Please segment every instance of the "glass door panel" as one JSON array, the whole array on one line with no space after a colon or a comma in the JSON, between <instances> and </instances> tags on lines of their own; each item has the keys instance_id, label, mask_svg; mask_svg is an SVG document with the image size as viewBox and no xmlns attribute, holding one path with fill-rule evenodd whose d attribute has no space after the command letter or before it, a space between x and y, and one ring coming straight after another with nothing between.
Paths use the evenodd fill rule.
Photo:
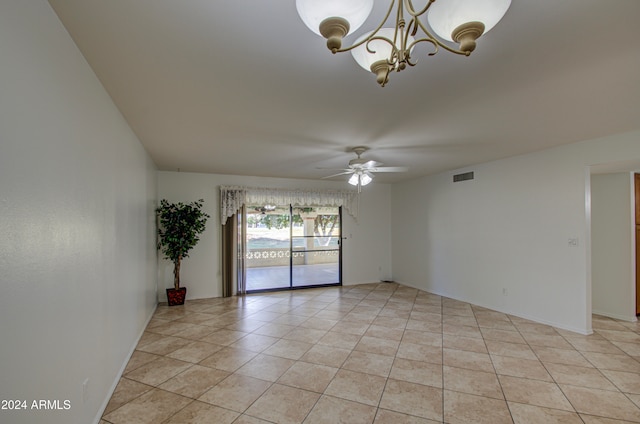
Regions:
<instances>
[{"instance_id":1,"label":"glass door panel","mask_svg":"<svg viewBox=\"0 0 640 424\"><path fill-rule=\"evenodd\" d=\"M320 285L341 284L341 240L340 236L341 222L340 208L334 207L293 207L292 212L292 234L291 238L292 250L292 287L302 287Z\"/></svg>"},{"instance_id":2,"label":"glass door panel","mask_svg":"<svg viewBox=\"0 0 640 424\"><path fill-rule=\"evenodd\" d=\"M246 282L246 291L282 289L290 289L290 247L291 241L290 218L290 205L283 206L267 205L259 206L246 206L246 252L245 256Z\"/></svg>"}]
</instances>

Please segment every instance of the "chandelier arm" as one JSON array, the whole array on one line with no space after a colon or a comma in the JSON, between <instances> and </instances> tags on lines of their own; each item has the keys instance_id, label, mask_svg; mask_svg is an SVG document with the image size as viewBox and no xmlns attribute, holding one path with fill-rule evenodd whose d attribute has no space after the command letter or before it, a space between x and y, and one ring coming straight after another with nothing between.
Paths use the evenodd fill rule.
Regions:
<instances>
[{"instance_id":1,"label":"chandelier arm","mask_svg":"<svg viewBox=\"0 0 640 424\"><path fill-rule=\"evenodd\" d=\"M425 7L417 13L413 7L412 0L403 0L405 3L405 7L410 15L415 18L416 18L424 14L431 6L431 4L435 2L437 0L429 0Z\"/></svg>"},{"instance_id":2,"label":"chandelier arm","mask_svg":"<svg viewBox=\"0 0 640 424\"><path fill-rule=\"evenodd\" d=\"M403 0L405 3L405 7L407 11L412 17L410 24L415 24L413 35L417 32L418 28L422 30L432 42L450 52L461 55L469 56L471 52L454 48L443 42L429 31L419 18L421 16L427 12L427 11L436 0L429 0L425 7L421 11L416 12L413 6L412 0ZM437 48L434 52L429 54L431 56L437 53L438 49Z\"/></svg>"},{"instance_id":3,"label":"chandelier arm","mask_svg":"<svg viewBox=\"0 0 640 424\"><path fill-rule=\"evenodd\" d=\"M412 20L411 18L407 27L407 35L410 31L411 35L411 36L415 36L417 32L419 27L415 22L417 18L413 17Z\"/></svg>"},{"instance_id":4,"label":"chandelier arm","mask_svg":"<svg viewBox=\"0 0 640 424\"><path fill-rule=\"evenodd\" d=\"M396 47L395 42L383 36L372 36L367 42L365 47L368 53L375 54L377 50L374 50L369 47L369 43L375 40L379 40L388 43L391 47L391 51L390 58L387 59L387 63L390 65L395 65L398 61L398 53L399 49Z\"/></svg>"},{"instance_id":5,"label":"chandelier arm","mask_svg":"<svg viewBox=\"0 0 640 424\"><path fill-rule=\"evenodd\" d=\"M398 5L396 15L396 26L395 24L396 31L394 32L393 45L394 46L398 45L397 44L398 33L400 32L401 44L401 49L405 47L402 43L403 35L403 30L405 25L403 9L403 0L398 0ZM400 29L400 31L397 30Z\"/></svg>"},{"instance_id":6,"label":"chandelier arm","mask_svg":"<svg viewBox=\"0 0 640 424\"><path fill-rule=\"evenodd\" d=\"M397 11L396 24L396 30L394 36L394 41L397 47L397 37L400 36L400 49L395 49L396 61L398 65L397 70L398 72L405 69L407 60L408 60L410 55L407 49L407 44L409 32L411 25L411 21L410 19L408 27L404 18L404 0L399 0Z\"/></svg>"},{"instance_id":7,"label":"chandelier arm","mask_svg":"<svg viewBox=\"0 0 640 424\"><path fill-rule=\"evenodd\" d=\"M350 51L364 44L369 42L379 31L383 26L389 18L393 9L396 4L396 1L401 2L404 0L392 0L388 9L382 21L381 22L369 36L352 45L348 47L338 49L333 53L340 53Z\"/></svg>"},{"instance_id":8,"label":"chandelier arm","mask_svg":"<svg viewBox=\"0 0 640 424\"><path fill-rule=\"evenodd\" d=\"M411 20L414 21L427 36L431 41L449 52L461 55L468 56L471 54L471 51L465 51L458 49L454 48L443 42L437 37L433 35L417 17L415 17Z\"/></svg>"},{"instance_id":9,"label":"chandelier arm","mask_svg":"<svg viewBox=\"0 0 640 424\"><path fill-rule=\"evenodd\" d=\"M425 33L432 44L437 45L450 52L461 55L469 56L471 52L463 51L452 47L441 41L428 30L418 17L426 12L435 0L430 0L424 8L418 12L415 11L411 0L392 0L388 9L384 17L378 26L373 30L369 36L350 46L338 49L333 53L340 53L350 51L372 40L388 20L394 7L398 1L397 9L396 28L402 16L403 6L407 9L407 11L412 17L407 28L413 27L413 33L416 33L419 27ZM437 50L429 55L435 54L439 50ZM396 44L391 43L393 47ZM385 41L390 41L385 38Z\"/></svg>"},{"instance_id":10,"label":"chandelier arm","mask_svg":"<svg viewBox=\"0 0 640 424\"><path fill-rule=\"evenodd\" d=\"M419 43L424 42L432 44L433 48L432 52L428 53L429 56L432 56L436 54L439 50L439 45L433 40L429 38L420 38L422 39L418 39L413 42L408 46L407 51L411 51L412 48ZM417 60L413 61L412 62L411 57L407 57L407 61L406 59L407 64L411 66L415 66L418 62Z\"/></svg>"}]
</instances>

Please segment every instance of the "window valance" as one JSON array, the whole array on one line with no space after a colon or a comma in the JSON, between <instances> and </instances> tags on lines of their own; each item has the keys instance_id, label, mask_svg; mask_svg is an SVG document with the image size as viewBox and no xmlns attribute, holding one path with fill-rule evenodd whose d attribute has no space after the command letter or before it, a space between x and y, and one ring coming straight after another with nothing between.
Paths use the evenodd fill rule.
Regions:
<instances>
[{"instance_id":1,"label":"window valance","mask_svg":"<svg viewBox=\"0 0 640 424\"><path fill-rule=\"evenodd\" d=\"M232 216L244 205L265 205L269 204L276 205L311 206L342 206L352 217L357 218L358 210L357 194L351 191L343 190L297 189L265 188L234 186L220 186L221 212L221 222L223 226L227 219Z\"/></svg>"}]
</instances>

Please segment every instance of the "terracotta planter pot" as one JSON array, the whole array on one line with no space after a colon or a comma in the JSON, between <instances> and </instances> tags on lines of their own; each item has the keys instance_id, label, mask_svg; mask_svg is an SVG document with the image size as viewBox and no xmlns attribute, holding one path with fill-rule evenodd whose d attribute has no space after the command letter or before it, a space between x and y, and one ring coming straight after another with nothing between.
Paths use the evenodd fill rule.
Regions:
<instances>
[{"instance_id":1,"label":"terracotta planter pot","mask_svg":"<svg viewBox=\"0 0 640 424\"><path fill-rule=\"evenodd\" d=\"M187 291L186 287L180 287L179 289L171 288L166 288L168 302L168 306L183 305L186 297L186 291Z\"/></svg>"}]
</instances>

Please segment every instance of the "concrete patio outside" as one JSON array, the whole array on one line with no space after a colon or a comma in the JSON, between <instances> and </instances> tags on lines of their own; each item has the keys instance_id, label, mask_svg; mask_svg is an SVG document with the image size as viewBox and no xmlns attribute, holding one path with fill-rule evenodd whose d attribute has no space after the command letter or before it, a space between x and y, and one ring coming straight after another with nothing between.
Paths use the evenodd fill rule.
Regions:
<instances>
[{"instance_id":1,"label":"concrete patio outside","mask_svg":"<svg viewBox=\"0 0 640 424\"><path fill-rule=\"evenodd\" d=\"M246 269L246 287L248 291L281 288L285 289L289 287L290 274L289 270L289 266L271 266L269 267L255 267ZM338 263L333 263L302 265L294 265L292 270L293 278L293 287L307 286L339 283L339 270Z\"/></svg>"}]
</instances>

